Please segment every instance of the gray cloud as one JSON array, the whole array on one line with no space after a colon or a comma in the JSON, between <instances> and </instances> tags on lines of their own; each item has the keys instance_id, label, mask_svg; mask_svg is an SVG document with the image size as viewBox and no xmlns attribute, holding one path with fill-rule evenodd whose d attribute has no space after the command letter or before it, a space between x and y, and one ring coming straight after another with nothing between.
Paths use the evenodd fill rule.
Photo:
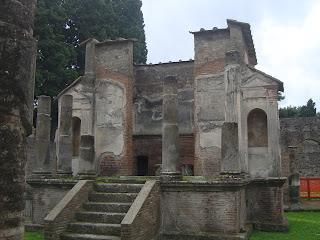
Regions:
<instances>
[{"instance_id":1,"label":"gray cloud","mask_svg":"<svg viewBox=\"0 0 320 240\"><path fill-rule=\"evenodd\" d=\"M143 0L143 10L148 51L148 62L160 62L175 61L181 59L186 60L193 57L193 36L189 34L189 30L198 30L203 27L208 29L216 26L220 28L226 27L226 19L229 18L250 23L256 48L258 60L258 68L278 78L284 82L286 99L280 105L303 105L310 97L315 100L320 110L320 101L318 92L320 88L320 70L319 65L320 61L320 29L318 25L320 21L320 2L315 0L302 1L298 0L262 0L258 1L248 0L226 0L222 1L214 0Z\"/></svg>"}]
</instances>

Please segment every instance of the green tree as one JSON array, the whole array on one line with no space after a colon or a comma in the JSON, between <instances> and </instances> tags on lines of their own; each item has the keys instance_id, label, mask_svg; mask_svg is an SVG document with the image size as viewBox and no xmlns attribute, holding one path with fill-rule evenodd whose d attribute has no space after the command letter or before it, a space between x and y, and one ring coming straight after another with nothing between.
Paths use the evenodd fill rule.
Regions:
<instances>
[{"instance_id":1,"label":"green tree","mask_svg":"<svg viewBox=\"0 0 320 240\"><path fill-rule=\"evenodd\" d=\"M290 106L282 108L279 109L279 117L281 118L300 117L310 117L317 116L315 105L316 103L311 99L309 99L306 105L295 107L297 106Z\"/></svg>"},{"instance_id":2,"label":"green tree","mask_svg":"<svg viewBox=\"0 0 320 240\"><path fill-rule=\"evenodd\" d=\"M84 48L79 47L80 42L92 37L101 41L118 37L131 38L135 38L138 40L134 46L134 61L137 63L146 63L147 52L145 40L143 16L141 10L142 2L139 0L43 0L38 0L34 34L38 40L38 48L35 95L46 94L44 95L55 96L81 74L83 73L84 67Z\"/></svg>"},{"instance_id":3,"label":"green tree","mask_svg":"<svg viewBox=\"0 0 320 240\"><path fill-rule=\"evenodd\" d=\"M316 103L311 99L309 99L307 103L307 105L305 105L301 106L299 114L300 117L311 117L316 116L316 110L315 105Z\"/></svg>"},{"instance_id":4,"label":"green tree","mask_svg":"<svg viewBox=\"0 0 320 240\"><path fill-rule=\"evenodd\" d=\"M287 106L289 107L280 108L279 111L279 117L282 118L298 117L299 113L299 108L298 108L294 106Z\"/></svg>"},{"instance_id":5,"label":"green tree","mask_svg":"<svg viewBox=\"0 0 320 240\"><path fill-rule=\"evenodd\" d=\"M75 47L65 41L65 23L67 19L67 14L64 8L62 0L59 1L55 0L39 0L37 4L37 10L35 20L35 25L34 34L38 40L38 44L37 65L36 74L35 95L46 94L44 95L54 96L76 78L78 74L76 69L72 67L73 59L76 58L76 53L74 48Z\"/></svg>"}]
</instances>

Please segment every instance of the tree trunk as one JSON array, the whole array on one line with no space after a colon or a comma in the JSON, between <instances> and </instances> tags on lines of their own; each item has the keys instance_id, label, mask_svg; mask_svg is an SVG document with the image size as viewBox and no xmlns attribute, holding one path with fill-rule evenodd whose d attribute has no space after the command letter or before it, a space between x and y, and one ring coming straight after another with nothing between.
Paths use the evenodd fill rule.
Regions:
<instances>
[{"instance_id":1,"label":"tree trunk","mask_svg":"<svg viewBox=\"0 0 320 240\"><path fill-rule=\"evenodd\" d=\"M24 232L23 223L24 197L23 199L25 180L26 142L26 137L31 133L32 127L33 98L36 52L36 42L33 38L33 22L36 0L0 0L0 239L23 239Z\"/></svg>"}]
</instances>

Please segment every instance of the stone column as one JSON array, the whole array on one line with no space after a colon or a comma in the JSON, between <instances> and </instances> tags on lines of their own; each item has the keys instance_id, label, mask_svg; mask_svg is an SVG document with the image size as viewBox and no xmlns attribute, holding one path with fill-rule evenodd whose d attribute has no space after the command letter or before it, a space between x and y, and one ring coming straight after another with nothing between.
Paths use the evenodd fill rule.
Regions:
<instances>
[{"instance_id":1,"label":"stone column","mask_svg":"<svg viewBox=\"0 0 320 240\"><path fill-rule=\"evenodd\" d=\"M224 73L225 91L225 122L238 122L239 118L238 117L240 104L238 99L239 97L241 77L240 55L238 51L231 50L226 53L226 64Z\"/></svg>"},{"instance_id":2,"label":"stone column","mask_svg":"<svg viewBox=\"0 0 320 240\"><path fill-rule=\"evenodd\" d=\"M162 113L163 117L162 124L162 166L161 179L164 181L175 180L179 180L181 177L181 173L176 169L179 165L179 140L178 119L177 106L178 106L177 83L177 78L174 76L168 76L164 79L163 92L163 104Z\"/></svg>"},{"instance_id":3,"label":"stone column","mask_svg":"<svg viewBox=\"0 0 320 240\"><path fill-rule=\"evenodd\" d=\"M46 176L51 174L50 153L50 141L51 119L50 115L51 113L51 98L48 96L39 96L38 100L37 117L36 132L35 149L36 157L35 162L36 160L34 171L33 169L33 174L37 174Z\"/></svg>"},{"instance_id":4,"label":"stone column","mask_svg":"<svg viewBox=\"0 0 320 240\"><path fill-rule=\"evenodd\" d=\"M238 127L238 124L234 122L224 122L222 127L221 142L221 153L222 157L221 168L222 173L226 173L237 174L241 173L240 161L239 150Z\"/></svg>"},{"instance_id":5,"label":"stone column","mask_svg":"<svg viewBox=\"0 0 320 240\"><path fill-rule=\"evenodd\" d=\"M289 198L290 208L293 208L300 204L300 175L297 169L296 164L296 155L297 147L293 146L289 146L288 148L289 154L289 160L290 174L292 175L288 176L288 184Z\"/></svg>"},{"instance_id":6,"label":"stone column","mask_svg":"<svg viewBox=\"0 0 320 240\"><path fill-rule=\"evenodd\" d=\"M23 210L25 205L24 194L25 185L26 137L32 133L32 122L34 87L34 80L36 53L36 41L33 37L33 26L34 12L36 4L36 0L3 0L0 5L0 81L1 85L0 90L0 239L5 239L24 240Z\"/></svg>"},{"instance_id":7,"label":"stone column","mask_svg":"<svg viewBox=\"0 0 320 240\"><path fill-rule=\"evenodd\" d=\"M86 42L85 63L85 75L94 75L95 69L95 60L96 62L95 53L96 48L95 45L100 42L99 41L95 39L91 39Z\"/></svg>"},{"instance_id":8,"label":"stone column","mask_svg":"<svg viewBox=\"0 0 320 240\"><path fill-rule=\"evenodd\" d=\"M92 176L96 175L95 157L94 154L94 136L90 135L82 135L81 138L80 145L80 149L79 168L79 175L88 176Z\"/></svg>"},{"instance_id":9,"label":"stone column","mask_svg":"<svg viewBox=\"0 0 320 240\"><path fill-rule=\"evenodd\" d=\"M73 99L72 95L63 95L60 100L59 117L59 128L58 151L58 169L57 173L61 175L72 175L72 109Z\"/></svg>"}]
</instances>

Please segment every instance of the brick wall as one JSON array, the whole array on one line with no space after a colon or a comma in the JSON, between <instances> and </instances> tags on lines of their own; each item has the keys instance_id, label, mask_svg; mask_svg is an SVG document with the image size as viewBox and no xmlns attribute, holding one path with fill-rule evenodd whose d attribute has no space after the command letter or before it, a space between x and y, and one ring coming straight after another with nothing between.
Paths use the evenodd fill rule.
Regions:
<instances>
[{"instance_id":1,"label":"brick wall","mask_svg":"<svg viewBox=\"0 0 320 240\"><path fill-rule=\"evenodd\" d=\"M249 222L253 223L253 224L256 229L268 231L286 231L288 227L285 219L283 213L283 204L282 185L285 180L270 182L266 180L253 181L247 190L246 202L247 200L248 218Z\"/></svg>"},{"instance_id":2,"label":"brick wall","mask_svg":"<svg viewBox=\"0 0 320 240\"><path fill-rule=\"evenodd\" d=\"M214 184L201 184L189 183L187 184L180 184L179 186L161 185L162 190L161 197L161 211L162 217L161 234L184 234L197 235L201 233L223 233L228 234L239 233L240 229L244 229L245 213L243 192L240 187L232 190L222 187L215 187Z\"/></svg>"},{"instance_id":3,"label":"brick wall","mask_svg":"<svg viewBox=\"0 0 320 240\"><path fill-rule=\"evenodd\" d=\"M26 190L25 195L26 204L25 213L26 220L28 223L35 224L44 225L44 219L46 216L58 203L66 194L76 183L75 181L66 182L62 180L56 180L58 179L53 180L47 179L48 180L42 179L44 180L27 180Z\"/></svg>"},{"instance_id":4,"label":"brick wall","mask_svg":"<svg viewBox=\"0 0 320 240\"><path fill-rule=\"evenodd\" d=\"M148 157L148 171L149 175L155 175L157 169L161 163L162 155L162 138L158 134L154 136L135 136L133 142L133 152L134 157L133 164L134 173L136 173L136 168L137 164L136 159L137 156L144 156ZM194 139L193 135L180 135L180 156L181 164L188 164L193 166L194 162Z\"/></svg>"},{"instance_id":5,"label":"brick wall","mask_svg":"<svg viewBox=\"0 0 320 240\"><path fill-rule=\"evenodd\" d=\"M133 41L116 41L111 43L103 43L98 47L97 54L97 58L96 75L97 81L103 81L106 79L123 84L125 91L125 100L126 100L123 112L123 132L124 148L121 154L117 156L111 153L104 153L99 156L99 163L100 175L132 175L133 171L132 152L132 140L133 122L132 115L133 109L132 105L133 93ZM95 110L99 112L99 109Z\"/></svg>"},{"instance_id":6,"label":"brick wall","mask_svg":"<svg viewBox=\"0 0 320 240\"><path fill-rule=\"evenodd\" d=\"M121 240L139 240L154 239L157 235L159 230L160 222L160 187L158 182L154 181L148 181L144 186L137 197L123 220L121 224Z\"/></svg>"},{"instance_id":7,"label":"brick wall","mask_svg":"<svg viewBox=\"0 0 320 240\"><path fill-rule=\"evenodd\" d=\"M44 223L44 238L47 240L60 240L60 234L65 231L68 223L73 219L76 212L81 208L83 203L87 201L89 192L92 191L92 181L84 180L80 180L66 195L55 207L47 216Z\"/></svg>"}]
</instances>

